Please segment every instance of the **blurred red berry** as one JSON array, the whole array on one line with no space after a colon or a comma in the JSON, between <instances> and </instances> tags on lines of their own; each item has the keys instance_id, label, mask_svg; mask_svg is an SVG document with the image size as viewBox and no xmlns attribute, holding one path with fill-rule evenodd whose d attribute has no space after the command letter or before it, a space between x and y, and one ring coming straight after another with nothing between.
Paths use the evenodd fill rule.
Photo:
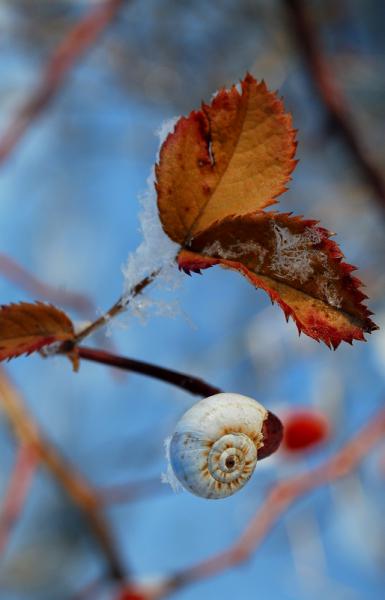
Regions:
<instances>
[{"instance_id":1,"label":"blurred red berry","mask_svg":"<svg viewBox=\"0 0 385 600\"><path fill-rule=\"evenodd\" d=\"M328 437L329 431L329 425L325 416L315 411L309 410L302 410L288 416L284 423L284 430L283 447L290 452L298 452L309 449L323 441Z\"/></svg>"},{"instance_id":2,"label":"blurred red berry","mask_svg":"<svg viewBox=\"0 0 385 600\"><path fill-rule=\"evenodd\" d=\"M116 600L146 600L144 596L134 591L131 591L127 589L126 590L122 590L117 597Z\"/></svg>"}]
</instances>

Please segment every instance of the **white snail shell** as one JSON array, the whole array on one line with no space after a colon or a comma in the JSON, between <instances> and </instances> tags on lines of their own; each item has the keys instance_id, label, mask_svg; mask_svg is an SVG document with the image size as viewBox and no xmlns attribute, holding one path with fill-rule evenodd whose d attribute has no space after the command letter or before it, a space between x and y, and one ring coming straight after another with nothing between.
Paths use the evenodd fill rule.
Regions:
<instances>
[{"instance_id":1,"label":"white snail shell","mask_svg":"<svg viewBox=\"0 0 385 600\"><path fill-rule=\"evenodd\" d=\"M245 485L254 471L257 461L257 450L263 446L263 424L268 415L268 411L254 399L235 393L219 393L199 401L183 415L177 424L169 445L169 459L174 474L184 488L198 496L213 499L223 498L232 495Z\"/></svg>"}]
</instances>

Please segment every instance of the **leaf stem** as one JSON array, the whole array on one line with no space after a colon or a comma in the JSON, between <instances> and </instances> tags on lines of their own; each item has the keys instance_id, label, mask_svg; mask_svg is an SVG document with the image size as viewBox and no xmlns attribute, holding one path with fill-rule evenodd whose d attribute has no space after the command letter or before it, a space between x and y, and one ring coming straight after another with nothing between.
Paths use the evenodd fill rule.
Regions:
<instances>
[{"instance_id":1,"label":"leaf stem","mask_svg":"<svg viewBox=\"0 0 385 600\"><path fill-rule=\"evenodd\" d=\"M84 339L108 323L111 319L125 311L130 298L133 298L140 294L149 284L153 282L156 277L159 273L158 269L140 281L132 290L127 301L120 297L109 310L87 326L76 335L74 340L75 346Z\"/></svg>"}]
</instances>

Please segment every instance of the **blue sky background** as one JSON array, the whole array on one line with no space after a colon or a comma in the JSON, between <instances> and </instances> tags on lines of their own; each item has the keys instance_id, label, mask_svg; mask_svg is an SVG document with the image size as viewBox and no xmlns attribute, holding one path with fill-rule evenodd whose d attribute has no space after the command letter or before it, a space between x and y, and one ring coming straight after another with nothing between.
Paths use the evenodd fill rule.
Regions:
<instances>
[{"instance_id":1,"label":"blue sky background","mask_svg":"<svg viewBox=\"0 0 385 600\"><path fill-rule=\"evenodd\" d=\"M284 14L279 2L213 2L145 2L128 5L97 45L73 71L57 97L27 133L8 161L0 166L0 249L41 279L60 288L86 293L101 312L118 298L123 286L122 266L141 241L138 217L142 195L159 146L155 131L170 117L190 111L220 87L242 78L246 69L281 93L299 131L298 165L289 191L281 200L281 208L321 220L323 225L338 232L337 240L351 263L358 265L379 324L385 324L383 256L385 219L340 140L329 132L321 106L308 81L300 58L293 47ZM253 396L279 415L292 406L315 405L331 418L333 430L330 442L304 458L291 459L281 453L258 466L252 480L239 494L222 501L207 501L161 488L142 500L112 507L106 512L120 555L138 579L172 573L223 550L236 540L276 479L298 473L332 455L384 402L385 336L376 331L366 344L344 345L334 352L298 334L293 323L286 324L283 313L237 274L211 268L200 277L175 276L178 289L151 288L145 297L161 302L146 311L145 325L130 312L112 325L108 337L95 340L99 347L113 342L120 353L200 376L226 390ZM326 596L339 600L381 600L384 587L384 444L371 452L356 473L341 482L321 488L295 503L247 563L175 593L175 600L268 598L272 600L320 600ZM100 487L158 477L166 468L162 442L194 398L170 386L131 374L117 378L105 367L84 362L76 375L63 357L44 360L35 355L12 361L7 368L40 426L90 482ZM104 567L82 518L43 469L34 480L25 508L0 563L0 597L5 600L67 600ZM383 139L385 109L383 11L382 2L309 2L327 54L349 101L355 124L370 159L384 171ZM62 1L53 7L50 2L0 2L0 134L35 84L53 48L90 3ZM0 498L5 492L15 456L15 443L4 415L0 416ZM1 304L32 298L0 275Z\"/></svg>"}]
</instances>

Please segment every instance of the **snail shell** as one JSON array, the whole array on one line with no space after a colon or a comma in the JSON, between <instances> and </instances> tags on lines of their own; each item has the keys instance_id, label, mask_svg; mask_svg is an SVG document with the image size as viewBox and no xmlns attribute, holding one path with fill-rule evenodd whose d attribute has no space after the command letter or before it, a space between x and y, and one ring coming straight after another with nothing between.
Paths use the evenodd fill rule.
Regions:
<instances>
[{"instance_id":1,"label":"snail shell","mask_svg":"<svg viewBox=\"0 0 385 600\"><path fill-rule=\"evenodd\" d=\"M246 484L254 471L257 461L258 449L263 446L263 424L270 413L254 399L234 393L221 393L209 397L197 403L184 414L177 424L169 446L169 459L174 474L184 488L201 497L213 499L223 498L232 495Z\"/></svg>"}]
</instances>

